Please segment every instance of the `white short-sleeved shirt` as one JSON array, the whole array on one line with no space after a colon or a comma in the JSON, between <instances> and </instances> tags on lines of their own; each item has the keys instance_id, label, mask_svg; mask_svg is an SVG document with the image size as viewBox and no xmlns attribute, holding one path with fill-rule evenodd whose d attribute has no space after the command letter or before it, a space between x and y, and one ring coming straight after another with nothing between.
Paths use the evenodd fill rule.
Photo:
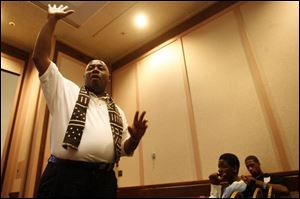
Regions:
<instances>
[{"instance_id":1,"label":"white short-sleeved shirt","mask_svg":"<svg viewBox=\"0 0 300 199\"><path fill-rule=\"evenodd\" d=\"M68 126L69 121L79 94L80 89L76 84L65 78L62 75L59 71L55 63L51 62L47 70L40 78L41 86L52 118L50 146L51 148L51 153L57 157L65 159L85 161L88 162L101 162L112 163L114 160L114 144L106 102L94 96L90 96L90 100L87 111L86 123L78 149L76 150L70 148L66 149L61 146ZM127 155L124 150L124 141L131 136L128 131L128 125L123 111L117 106L123 121L123 130L121 146L122 149L121 156Z\"/></svg>"},{"instance_id":2,"label":"white short-sleeved shirt","mask_svg":"<svg viewBox=\"0 0 300 199\"><path fill-rule=\"evenodd\" d=\"M240 181L234 181L232 184L225 188L223 194L221 193L222 189L222 185L217 185L211 184L211 189L209 198L230 198L231 194L235 191L242 192L246 190L247 186L247 184L242 180L238 180Z\"/></svg>"}]
</instances>

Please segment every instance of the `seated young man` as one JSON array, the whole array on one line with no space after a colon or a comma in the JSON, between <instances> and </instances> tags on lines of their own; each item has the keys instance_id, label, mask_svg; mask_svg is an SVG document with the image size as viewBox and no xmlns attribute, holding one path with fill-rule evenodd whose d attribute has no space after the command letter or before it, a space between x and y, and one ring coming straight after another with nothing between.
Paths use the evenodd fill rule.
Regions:
<instances>
[{"instance_id":1,"label":"seated young man","mask_svg":"<svg viewBox=\"0 0 300 199\"><path fill-rule=\"evenodd\" d=\"M240 165L239 160L236 155L229 153L224 153L219 157L218 168L218 173L214 173L209 176L210 184L211 182L211 187L210 198L229 198L233 192L237 191L239 192L243 192L246 188L247 184L242 180L239 179L238 174ZM222 187L221 183L224 185L228 185L224 190L222 193Z\"/></svg>"},{"instance_id":2,"label":"seated young man","mask_svg":"<svg viewBox=\"0 0 300 199\"><path fill-rule=\"evenodd\" d=\"M273 196L271 197L285 197L289 195L289 191L287 187L283 184L285 184L283 178L275 176L271 176L270 174L265 173L261 170L260 163L257 157L252 155L249 156L245 158L245 164L247 168L251 175L252 176L241 176L243 180L248 184L247 188L244 193L243 193L245 197L252 197L255 190L258 187L262 189L263 196L266 198L268 195L268 190L270 186L272 186L272 190Z\"/></svg>"}]
</instances>

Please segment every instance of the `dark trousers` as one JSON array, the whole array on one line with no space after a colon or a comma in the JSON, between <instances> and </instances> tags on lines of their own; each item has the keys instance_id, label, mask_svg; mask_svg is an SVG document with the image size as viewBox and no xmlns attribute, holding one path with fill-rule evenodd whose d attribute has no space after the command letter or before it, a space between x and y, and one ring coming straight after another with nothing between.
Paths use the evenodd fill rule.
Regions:
<instances>
[{"instance_id":1,"label":"dark trousers","mask_svg":"<svg viewBox=\"0 0 300 199\"><path fill-rule=\"evenodd\" d=\"M107 171L107 170L92 168L87 168L79 166L73 166L49 162L41 178L39 187L37 197L41 198L64 197L90 197L115 198L117 191L117 180L115 175L114 170Z\"/></svg>"}]
</instances>

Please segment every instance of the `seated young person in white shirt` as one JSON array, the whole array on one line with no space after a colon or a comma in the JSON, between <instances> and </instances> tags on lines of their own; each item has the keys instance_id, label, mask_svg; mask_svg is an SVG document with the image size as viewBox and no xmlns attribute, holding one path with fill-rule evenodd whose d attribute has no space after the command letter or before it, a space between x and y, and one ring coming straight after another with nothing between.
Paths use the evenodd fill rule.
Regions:
<instances>
[{"instance_id":1,"label":"seated young person in white shirt","mask_svg":"<svg viewBox=\"0 0 300 199\"><path fill-rule=\"evenodd\" d=\"M209 178L211 185L210 198L230 198L231 194L236 191L241 192L242 192L246 189L247 185L244 181L239 178L238 175L240 165L239 160L236 155L229 153L224 153L219 157L218 166L218 172L214 173L209 176ZM225 187L223 191L222 187Z\"/></svg>"}]
</instances>

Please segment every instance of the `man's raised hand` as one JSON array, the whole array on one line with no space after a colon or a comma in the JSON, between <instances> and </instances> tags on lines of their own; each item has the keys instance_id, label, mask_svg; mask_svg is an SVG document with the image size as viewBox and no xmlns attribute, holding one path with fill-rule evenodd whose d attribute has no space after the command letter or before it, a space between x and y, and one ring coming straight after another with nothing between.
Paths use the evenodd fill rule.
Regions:
<instances>
[{"instance_id":1,"label":"man's raised hand","mask_svg":"<svg viewBox=\"0 0 300 199\"><path fill-rule=\"evenodd\" d=\"M65 10L69 7L67 6L61 5L57 7L55 3L52 7L49 3L48 5L48 18L53 17L57 20L61 19L75 12L74 10Z\"/></svg>"},{"instance_id":2,"label":"man's raised hand","mask_svg":"<svg viewBox=\"0 0 300 199\"><path fill-rule=\"evenodd\" d=\"M134 119L133 124L132 126L128 126L128 129L132 139L136 142L139 142L144 134L148 126L147 127L147 122L148 122L144 117L146 113L144 110L139 118L139 111L136 111Z\"/></svg>"}]
</instances>

